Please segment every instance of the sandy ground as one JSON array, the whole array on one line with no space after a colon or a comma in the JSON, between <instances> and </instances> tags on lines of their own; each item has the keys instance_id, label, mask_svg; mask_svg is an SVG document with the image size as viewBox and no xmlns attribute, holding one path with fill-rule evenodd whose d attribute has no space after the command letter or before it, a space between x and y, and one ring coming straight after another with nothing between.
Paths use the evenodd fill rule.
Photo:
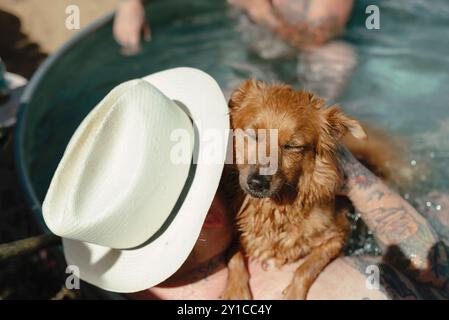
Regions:
<instances>
[{"instance_id":1,"label":"sandy ground","mask_svg":"<svg viewBox=\"0 0 449 320\"><path fill-rule=\"evenodd\" d=\"M78 5L80 12L80 30L91 22L113 10L118 0L0 0L0 55L7 65L7 69L29 78L36 68L43 60L47 54L52 53L79 30L69 30L64 26L67 17L66 8L70 5Z\"/></svg>"}]
</instances>

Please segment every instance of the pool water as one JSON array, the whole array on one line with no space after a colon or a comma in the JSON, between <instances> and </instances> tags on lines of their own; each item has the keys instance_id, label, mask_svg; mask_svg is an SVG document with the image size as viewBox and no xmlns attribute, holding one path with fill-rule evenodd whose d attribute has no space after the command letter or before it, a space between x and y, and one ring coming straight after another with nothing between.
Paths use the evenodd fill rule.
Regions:
<instances>
[{"instance_id":1,"label":"pool water","mask_svg":"<svg viewBox=\"0 0 449 320\"><path fill-rule=\"evenodd\" d=\"M347 113L359 119L375 123L390 133L404 138L410 154L407 164L411 171L423 162L429 169L414 186L400 191L414 204L425 201L427 193L432 190L449 191L449 170L446 165L449 159L449 45L447 38L449 27L449 2L445 0L417 0L375 1L380 9L380 30L365 29L365 7L372 3L358 0L345 36L339 42L352 60L351 71L340 77L338 73L324 72L321 79L307 79L307 56L299 54L258 27L253 25L240 13L229 7L225 1L197 0L158 0L147 4L153 35L151 42L144 44L141 52L134 56L123 56L112 37L112 25L110 21L73 45L56 59L36 85L22 113L19 127L18 152L22 173L29 182L28 193L35 196L33 207L38 214L53 173L74 130L90 110L113 87L126 80L144 76L157 71L178 66L190 66L205 70L217 80L227 95L245 78L254 77L269 81L278 80L287 82L298 88L311 83L325 86L333 81L343 81L337 94L330 94L332 101L339 103ZM350 254L377 254L379 249L356 213L351 215L356 229L347 249Z\"/></svg>"}]
</instances>

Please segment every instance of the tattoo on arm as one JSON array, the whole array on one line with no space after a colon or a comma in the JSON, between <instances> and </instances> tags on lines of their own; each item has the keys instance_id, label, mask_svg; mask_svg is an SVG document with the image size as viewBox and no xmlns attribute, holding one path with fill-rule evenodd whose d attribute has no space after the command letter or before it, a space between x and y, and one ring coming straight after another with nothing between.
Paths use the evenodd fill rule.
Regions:
<instances>
[{"instance_id":1,"label":"tattoo on arm","mask_svg":"<svg viewBox=\"0 0 449 320\"><path fill-rule=\"evenodd\" d=\"M381 199L385 196L385 192L383 191L377 190L373 190L375 191L370 192L368 196L367 201L375 200L379 201Z\"/></svg>"},{"instance_id":2,"label":"tattoo on arm","mask_svg":"<svg viewBox=\"0 0 449 320\"><path fill-rule=\"evenodd\" d=\"M417 233L418 229L418 225L408 213L403 205L399 205L398 207L378 207L367 211L364 215L366 221L376 234L381 242L385 245L396 244L406 240Z\"/></svg>"},{"instance_id":3,"label":"tattoo on arm","mask_svg":"<svg viewBox=\"0 0 449 320\"><path fill-rule=\"evenodd\" d=\"M437 288L447 288L449 276L449 249L448 242L438 236L442 233L441 223L438 234L433 227L436 223L431 224L406 201L392 191L378 178L360 163L354 157L344 146L338 149L341 167L346 179L345 187L356 208L361 214L364 221L373 232L384 252L385 261L396 267L402 272L412 278L421 282L430 284Z\"/></svg>"},{"instance_id":4,"label":"tattoo on arm","mask_svg":"<svg viewBox=\"0 0 449 320\"><path fill-rule=\"evenodd\" d=\"M355 185L353 187L365 190L380 182L380 179L358 161L346 147L340 144L336 152L340 161L340 166L343 177L345 183L346 193L350 185ZM377 191L377 195L381 196L385 195L381 191Z\"/></svg>"}]
</instances>

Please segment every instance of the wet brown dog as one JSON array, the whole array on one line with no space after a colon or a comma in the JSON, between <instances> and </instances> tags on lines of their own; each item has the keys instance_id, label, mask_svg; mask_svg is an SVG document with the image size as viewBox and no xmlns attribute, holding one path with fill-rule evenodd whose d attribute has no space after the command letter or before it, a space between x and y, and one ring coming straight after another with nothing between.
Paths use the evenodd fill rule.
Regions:
<instances>
[{"instance_id":1,"label":"wet brown dog","mask_svg":"<svg viewBox=\"0 0 449 320\"><path fill-rule=\"evenodd\" d=\"M344 218L340 219L335 210L335 199L341 180L336 152L340 139L347 133L358 139L366 139L366 134L359 122L346 116L337 106L324 107L324 101L308 92L296 91L287 85L281 84L270 85L253 80L247 80L233 94L229 102L232 128L251 129L257 134L251 134L246 138L257 140L259 129L277 129L277 170L270 175L260 174L262 166L258 160L252 164L237 164L239 185L244 192L244 200L235 220L240 234L240 246L230 259L228 265L229 272L227 286L222 297L226 299L252 299L249 287L249 276L245 261L246 256L265 262L273 260L278 267L304 258L303 262L295 272L291 282L284 292L286 299L305 299L310 286L322 270L340 253L348 234ZM249 152L250 148L246 145L239 146L234 143L236 155L239 151Z\"/></svg>"}]
</instances>

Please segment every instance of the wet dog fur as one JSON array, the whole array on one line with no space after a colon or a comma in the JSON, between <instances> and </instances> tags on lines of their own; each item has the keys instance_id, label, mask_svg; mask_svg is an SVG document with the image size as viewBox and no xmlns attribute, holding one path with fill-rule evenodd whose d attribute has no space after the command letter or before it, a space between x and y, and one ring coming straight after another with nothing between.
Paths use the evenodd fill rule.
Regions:
<instances>
[{"instance_id":1,"label":"wet dog fur","mask_svg":"<svg viewBox=\"0 0 449 320\"><path fill-rule=\"evenodd\" d=\"M369 161L380 160L370 155L382 152L380 143L368 144L360 144L353 140L366 140L367 136L360 123L344 114L338 106L325 107L325 102L310 92L294 90L291 86L283 84L268 84L251 79L244 82L232 95L229 102L232 129L278 129L278 167L275 173L268 175L259 175L260 164L237 164L227 170L229 179L226 183L231 184L234 177L242 192L235 219L239 241L228 262L228 281L222 299L251 299L252 295L249 286L249 275L246 264L247 257L254 258L263 263L272 261L278 267L304 258L303 262L294 273L292 281L284 291L284 299L305 299L308 291L314 281L323 269L340 254L349 233L348 223L344 215L345 210L336 210L335 198L342 180L337 157L337 147L345 136L352 135L352 139L345 138L350 146L355 144L357 152ZM383 163L371 163L371 167L381 168ZM240 150L233 150L235 154Z\"/></svg>"}]
</instances>

